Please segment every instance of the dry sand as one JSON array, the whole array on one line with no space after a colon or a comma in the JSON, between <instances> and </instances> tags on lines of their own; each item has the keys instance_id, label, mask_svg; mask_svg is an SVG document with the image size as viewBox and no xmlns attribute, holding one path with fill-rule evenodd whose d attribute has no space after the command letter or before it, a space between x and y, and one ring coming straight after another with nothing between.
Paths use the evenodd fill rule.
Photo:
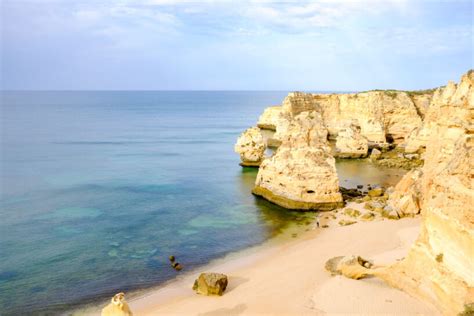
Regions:
<instances>
[{"instance_id":1,"label":"dry sand","mask_svg":"<svg viewBox=\"0 0 474 316\"><path fill-rule=\"evenodd\" d=\"M271 243L213 263L202 270L187 274L165 286L141 296L128 300L134 315L326 315L358 314L363 315L439 315L433 306L418 300L401 291L389 287L379 280L374 278L356 281L339 276L332 277L324 269L325 260L335 256L355 254L374 260L375 265L395 262L405 256L418 234L420 219L406 218L398 221L386 220L359 223L348 226L337 226L337 220L332 220L329 228L317 228L292 241L276 245ZM195 294L191 288L194 280L202 271L226 273L229 277L229 286L223 297L208 297Z\"/></svg>"}]
</instances>

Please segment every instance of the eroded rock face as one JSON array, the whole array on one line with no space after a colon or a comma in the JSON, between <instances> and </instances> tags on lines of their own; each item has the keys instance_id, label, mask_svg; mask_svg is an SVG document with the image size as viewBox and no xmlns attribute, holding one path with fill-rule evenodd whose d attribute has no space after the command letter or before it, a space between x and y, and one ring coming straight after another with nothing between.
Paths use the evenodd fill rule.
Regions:
<instances>
[{"instance_id":1,"label":"eroded rock face","mask_svg":"<svg viewBox=\"0 0 474 316\"><path fill-rule=\"evenodd\" d=\"M423 218L421 233L405 259L391 266L383 277L388 283L419 297L429 300L447 315L454 315L462 312L467 304L474 302L474 140L474 75L471 71L463 76L459 85L449 84L435 93L429 112L433 111L432 106L436 107L436 118L430 118L430 134L426 147L425 164L417 181L421 195L421 211Z\"/></svg>"},{"instance_id":2,"label":"eroded rock face","mask_svg":"<svg viewBox=\"0 0 474 316\"><path fill-rule=\"evenodd\" d=\"M125 300L125 294L123 293L118 293L111 299L111 303L104 308L102 309L101 316L132 316L133 314Z\"/></svg>"},{"instance_id":3,"label":"eroded rock face","mask_svg":"<svg viewBox=\"0 0 474 316\"><path fill-rule=\"evenodd\" d=\"M336 139L336 156L340 158L359 158L366 157L368 153L368 143L367 139L360 134L360 128L354 124L350 124L341 130L338 135Z\"/></svg>"},{"instance_id":4,"label":"eroded rock face","mask_svg":"<svg viewBox=\"0 0 474 316\"><path fill-rule=\"evenodd\" d=\"M272 106L274 107L269 107L265 109L263 113L259 118L258 122L257 123L257 127L262 128L260 129L276 130L277 122L278 122L278 118L282 110L282 106Z\"/></svg>"},{"instance_id":5,"label":"eroded rock face","mask_svg":"<svg viewBox=\"0 0 474 316\"><path fill-rule=\"evenodd\" d=\"M399 218L406 216L412 216L420 213L421 209L422 196L421 187L421 179L422 173L421 169L415 169L410 171L406 174L404 176L395 187L393 192L391 193L387 203L397 214Z\"/></svg>"},{"instance_id":6,"label":"eroded rock face","mask_svg":"<svg viewBox=\"0 0 474 316\"><path fill-rule=\"evenodd\" d=\"M227 287L228 283L228 279L226 275L219 273L201 273L199 277L195 281L193 288L198 294L207 295L217 295L221 296L224 292Z\"/></svg>"},{"instance_id":7,"label":"eroded rock face","mask_svg":"<svg viewBox=\"0 0 474 316\"><path fill-rule=\"evenodd\" d=\"M243 132L238 139L234 149L240 156L242 166L259 166L263 160L266 147L264 139L258 127L252 127Z\"/></svg>"},{"instance_id":8,"label":"eroded rock face","mask_svg":"<svg viewBox=\"0 0 474 316\"><path fill-rule=\"evenodd\" d=\"M253 193L263 197L274 203L289 209L316 210L328 210L336 208L342 205L342 197L339 191L339 183L335 166L335 160L331 155L327 140L327 131L324 126L320 114L315 111L301 113L289 120L287 130L277 151L272 157L264 160L259 169Z\"/></svg>"}]
</instances>

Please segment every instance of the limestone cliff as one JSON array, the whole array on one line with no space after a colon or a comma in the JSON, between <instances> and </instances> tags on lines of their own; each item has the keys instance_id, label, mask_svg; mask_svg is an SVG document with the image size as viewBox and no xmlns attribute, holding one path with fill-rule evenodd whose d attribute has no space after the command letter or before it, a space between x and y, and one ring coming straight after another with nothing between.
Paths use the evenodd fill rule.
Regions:
<instances>
[{"instance_id":1,"label":"limestone cliff","mask_svg":"<svg viewBox=\"0 0 474 316\"><path fill-rule=\"evenodd\" d=\"M459 85L452 83L436 91L426 117L429 121L429 135L426 146L425 164L416 185L420 188L419 198L423 221L420 235L406 258L388 268L382 276L390 284L414 295L429 300L447 315L454 315L463 311L468 304L474 304L474 155L474 74L471 70L463 76Z\"/></svg>"},{"instance_id":2,"label":"limestone cliff","mask_svg":"<svg viewBox=\"0 0 474 316\"><path fill-rule=\"evenodd\" d=\"M262 128L260 129L276 130L276 127L279 115L281 112L281 106L272 106L274 107L269 107L265 109L263 113L259 118L258 122L257 123L257 127Z\"/></svg>"},{"instance_id":3,"label":"limestone cliff","mask_svg":"<svg viewBox=\"0 0 474 316\"><path fill-rule=\"evenodd\" d=\"M315 111L303 111L288 120L287 132L283 138L281 145L273 156L264 160L259 169L253 193L263 197L274 203L289 209L316 210L327 210L342 206L342 197L339 191L339 184L335 166L335 160L332 156L327 141L327 133L320 114Z\"/></svg>"},{"instance_id":4,"label":"limestone cliff","mask_svg":"<svg viewBox=\"0 0 474 316\"><path fill-rule=\"evenodd\" d=\"M351 124L340 130L336 139L336 156L340 158L359 158L366 157L368 153L368 143L367 139L360 134L360 127L353 124Z\"/></svg>"},{"instance_id":5,"label":"limestone cliff","mask_svg":"<svg viewBox=\"0 0 474 316\"><path fill-rule=\"evenodd\" d=\"M354 123L361 131L361 135L367 139L369 147L384 147L388 139L397 143L403 142L415 129L419 129L422 125L422 118L428 106L431 95L427 93L423 94L412 94L402 91L369 91L360 93L344 94L314 94L298 92L289 93L283 102L281 107L273 107L267 108L260 118L258 125L267 128L276 130L275 139L281 138L284 134L290 118L304 111L316 111L321 113L324 123L329 133L329 137L335 139L341 130Z\"/></svg>"}]
</instances>

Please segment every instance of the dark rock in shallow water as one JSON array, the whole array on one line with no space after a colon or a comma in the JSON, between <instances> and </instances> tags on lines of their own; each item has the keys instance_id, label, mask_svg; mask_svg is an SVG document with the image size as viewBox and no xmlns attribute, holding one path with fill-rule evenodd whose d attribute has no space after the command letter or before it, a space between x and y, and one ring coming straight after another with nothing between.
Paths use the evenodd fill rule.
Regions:
<instances>
[{"instance_id":1,"label":"dark rock in shallow water","mask_svg":"<svg viewBox=\"0 0 474 316\"><path fill-rule=\"evenodd\" d=\"M175 256L171 255L170 257L169 255L169 260L170 262L174 262L175 260Z\"/></svg>"},{"instance_id":2,"label":"dark rock in shallow water","mask_svg":"<svg viewBox=\"0 0 474 316\"><path fill-rule=\"evenodd\" d=\"M199 277L194 281L193 289L196 293L204 295L217 295L221 296L225 290L228 284L228 279L226 275L219 273L201 273Z\"/></svg>"}]
</instances>

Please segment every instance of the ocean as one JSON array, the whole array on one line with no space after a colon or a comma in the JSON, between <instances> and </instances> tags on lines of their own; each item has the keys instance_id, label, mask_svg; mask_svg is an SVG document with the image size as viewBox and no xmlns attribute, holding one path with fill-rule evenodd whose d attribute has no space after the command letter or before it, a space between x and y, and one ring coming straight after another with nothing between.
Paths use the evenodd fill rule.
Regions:
<instances>
[{"instance_id":1,"label":"ocean","mask_svg":"<svg viewBox=\"0 0 474 316\"><path fill-rule=\"evenodd\" d=\"M279 234L295 223L303 229L312 213L290 212L252 195L251 191L257 170L238 166L239 158L232 148L241 131L254 125L265 107L281 103L287 91L255 92L217 91L94 91L52 92L1 92L0 202L0 310L2 315L37 314L57 314L85 304L106 299L117 292L148 288L174 278L177 273L169 265L168 256L175 255L186 270L196 269L214 259L259 244ZM368 183L393 184L401 175L400 171L377 167L364 162L342 161L337 163L341 185L348 187Z\"/></svg>"}]
</instances>

